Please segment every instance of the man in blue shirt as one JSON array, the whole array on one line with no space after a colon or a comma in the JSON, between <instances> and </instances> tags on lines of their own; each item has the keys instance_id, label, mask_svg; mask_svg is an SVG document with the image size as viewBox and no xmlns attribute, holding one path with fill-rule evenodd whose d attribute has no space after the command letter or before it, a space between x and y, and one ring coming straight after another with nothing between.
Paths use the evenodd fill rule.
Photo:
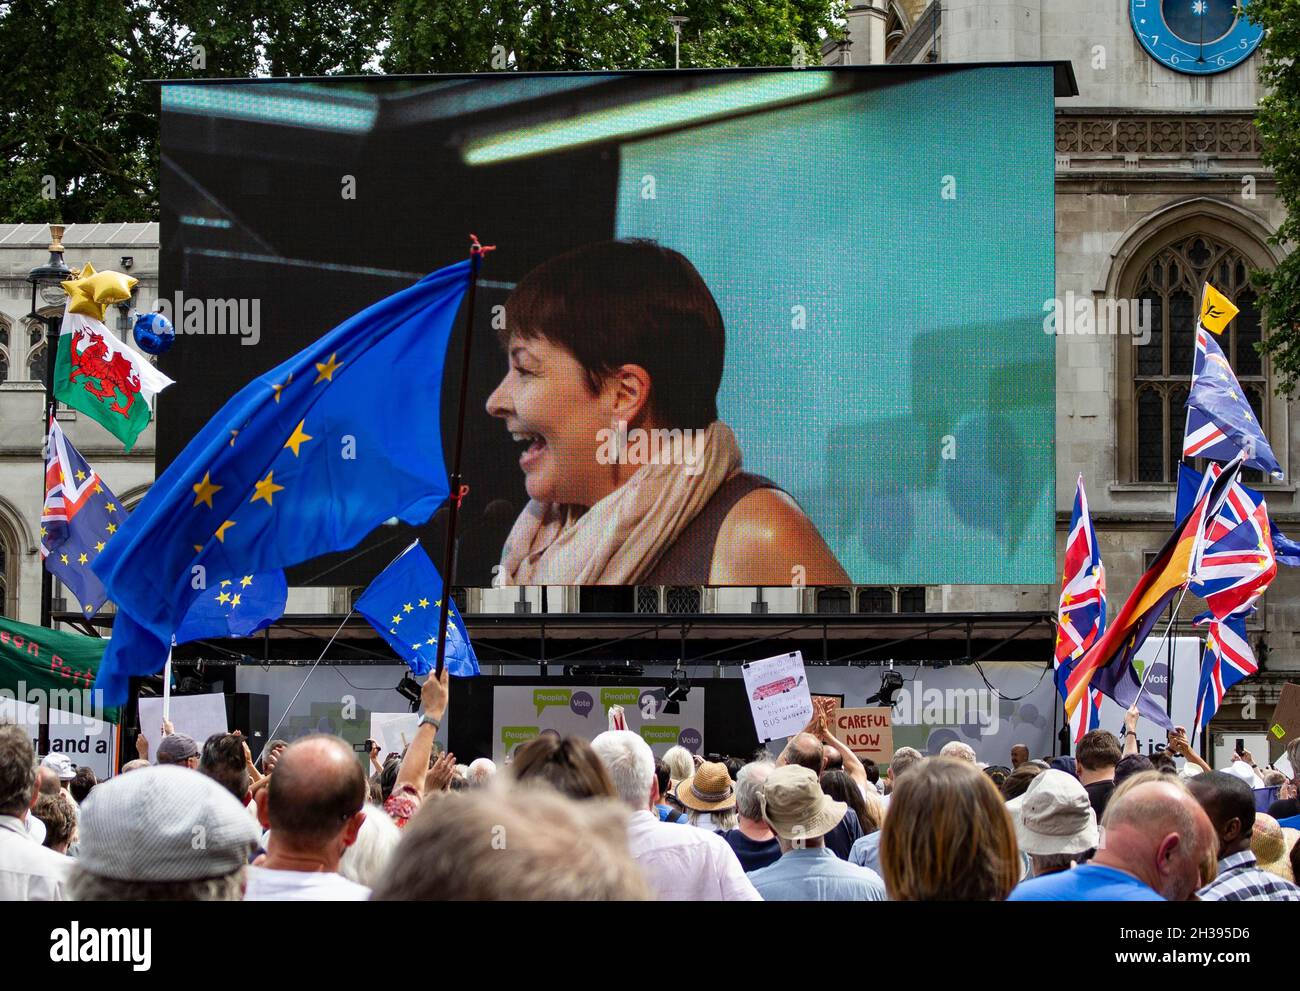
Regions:
<instances>
[{"instance_id":1,"label":"man in blue shirt","mask_svg":"<svg viewBox=\"0 0 1300 991\"><path fill-rule=\"evenodd\" d=\"M1208 817L1180 780L1157 772L1143 772L1129 780L1109 801L1102 825L1104 831L1101 847L1091 861L1071 869L1022 881L1012 892L1009 901L1188 901L1212 873L1219 842Z\"/></svg>"},{"instance_id":2,"label":"man in blue shirt","mask_svg":"<svg viewBox=\"0 0 1300 991\"><path fill-rule=\"evenodd\" d=\"M762 790L760 802L764 818L777 836L783 856L773 864L752 872L747 876L765 900L832 901L863 900L882 901L886 898L884 882L876 872L843 861L825 846L825 838L843 819L849 807L844 803L835 801L822 792L817 775L806 767L787 765L775 769L769 774Z\"/></svg>"}]
</instances>

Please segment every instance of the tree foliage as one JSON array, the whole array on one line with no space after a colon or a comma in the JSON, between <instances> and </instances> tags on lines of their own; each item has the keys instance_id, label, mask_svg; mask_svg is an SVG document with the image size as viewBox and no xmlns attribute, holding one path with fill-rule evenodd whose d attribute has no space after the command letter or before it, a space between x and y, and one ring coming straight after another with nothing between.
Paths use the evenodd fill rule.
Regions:
<instances>
[{"instance_id":1,"label":"tree foliage","mask_svg":"<svg viewBox=\"0 0 1300 991\"><path fill-rule=\"evenodd\" d=\"M344 74L665 68L673 66L674 50L670 14L687 15L681 41L682 67L786 65L801 51L808 64L818 64L821 40L837 33L844 0L698 0L694 2L569 0L548 3L527 0L253 0L0 0L0 67L5 89L0 115L0 222L140 221L158 218L158 89L150 79Z\"/></svg>"},{"instance_id":2,"label":"tree foliage","mask_svg":"<svg viewBox=\"0 0 1300 991\"><path fill-rule=\"evenodd\" d=\"M1300 0L1252 0L1245 10L1250 18L1264 26L1265 34L1260 49L1262 57L1260 79L1269 90L1259 103L1255 122L1264 145L1264 162L1272 169L1278 194L1288 213L1271 241L1284 247L1300 243ZM1271 357L1280 393L1293 397L1300 388L1300 251L1292 251L1275 269L1253 273L1270 333L1259 349Z\"/></svg>"}]
</instances>

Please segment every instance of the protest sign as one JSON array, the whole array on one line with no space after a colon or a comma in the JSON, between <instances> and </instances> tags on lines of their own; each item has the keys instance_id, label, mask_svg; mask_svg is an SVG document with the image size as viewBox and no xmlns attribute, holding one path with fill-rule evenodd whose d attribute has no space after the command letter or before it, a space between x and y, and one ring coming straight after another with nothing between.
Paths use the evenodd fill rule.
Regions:
<instances>
[{"instance_id":1,"label":"protest sign","mask_svg":"<svg viewBox=\"0 0 1300 991\"><path fill-rule=\"evenodd\" d=\"M800 651L742 664L742 672L752 716L760 743L793 735L803 729L812 717L813 707Z\"/></svg>"},{"instance_id":2,"label":"protest sign","mask_svg":"<svg viewBox=\"0 0 1300 991\"><path fill-rule=\"evenodd\" d=\"M878 764L888 763L894 753L891 708L879 707L842 708L834 710L828 720L828 726L834 736L846 745L860 758L870 759Z\"/></svg>"},{"instance_id":3,"label":"protest sign","mask_svg":"<svg viewBox=\"0 0 1300 991\"><path fill-rule=\"evenodd\" d=\"M221 693L175 697L170 699L170 720L176 733L191 736L200 748L210 735L229 732L225 703L225 695ZM162 739L163 699L159 697L139 699L139 711L141 730L149 744L149 761L156 762L156 747Z\"/></svg>"}]
</instances>

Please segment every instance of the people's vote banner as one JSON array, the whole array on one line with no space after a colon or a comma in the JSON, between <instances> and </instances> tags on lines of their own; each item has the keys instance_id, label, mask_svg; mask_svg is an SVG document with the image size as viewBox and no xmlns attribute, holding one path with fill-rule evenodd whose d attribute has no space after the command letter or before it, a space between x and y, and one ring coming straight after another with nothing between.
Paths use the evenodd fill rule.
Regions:
<instances>
[{"instance_id":1,"label":"people's vote banner","mask_svg":"<svg viewBox=\"0 0 1300 991\"><path fill-rule=\"evenodd\" d=\"M887 763L892 757L894 749L893 744L892 713L890 707L861 707L857 708L836 708L828 721L831 733L861 759L869 759L878 764Z\"/></svg>"},{"instance_id":2,"label":"people's vote banner","mask_svg":"<svg viewBox=\"0 0 1300 991\"><path fill-rule=\"evenodd\" d=\"M608 710L613 706L621 707L628 731L640 734L658 758L672 746L681 745L693 753L701 753L704 743L705 686L692 686L687 698L679 702L679 713L666 713L666 688L661 685L580 685L550 686L535 684L525 685L496 686L493 693L493 758L499 762L513 755L518 747L544 733L562 736L576 735L591 740L609 727Z\"/></svg>"},{"instance_id":3,"label":"people's vote banner","mask_svg":"<svg viewBox=\"0 0 1300 991\"><path fill-rule=\"evenodd\" d=\"M763 742L796 734L804 728L812 717L813 707L801 652L796 651L790 653L742 664L742 672L752 716L759 740Z\"/></svg>"}]
</instances>

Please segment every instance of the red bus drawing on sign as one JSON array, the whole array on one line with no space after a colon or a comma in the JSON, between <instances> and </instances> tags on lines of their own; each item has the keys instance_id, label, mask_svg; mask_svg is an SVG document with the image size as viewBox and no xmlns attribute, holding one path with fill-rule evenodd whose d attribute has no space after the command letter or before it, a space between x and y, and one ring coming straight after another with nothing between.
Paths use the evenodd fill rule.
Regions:
<instances>
[{"instance_id":1,"label":"red bus drawing on sign","mask_svg":"<svg viewBox=\"0 0 1300 991\"><path fill-rule=\"evenodd\" d=\"M775 695L785 693L799 686L805 679L801 675L798 680L788 676L778 680L762 685L755 689L752 696L753 701L760 702Z\"/></svg>"}]
</instances>

